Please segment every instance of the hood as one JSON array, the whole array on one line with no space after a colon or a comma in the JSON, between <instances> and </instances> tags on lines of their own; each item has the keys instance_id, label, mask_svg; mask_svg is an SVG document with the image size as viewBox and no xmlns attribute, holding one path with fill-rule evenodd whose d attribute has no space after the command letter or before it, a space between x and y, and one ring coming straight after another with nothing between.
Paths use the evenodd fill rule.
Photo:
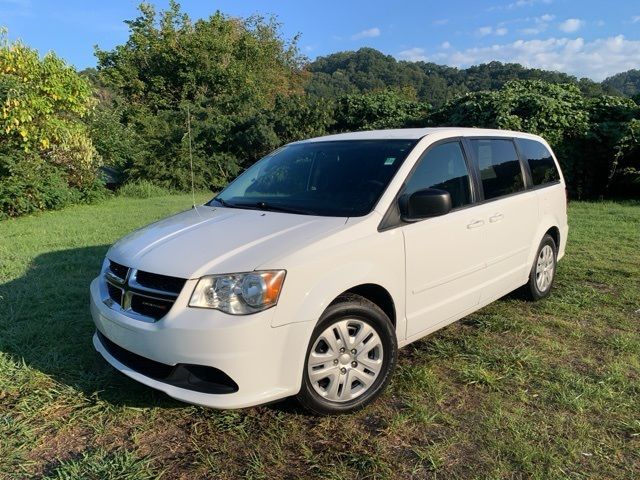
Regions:
<instances>
[{"instance_id":1,"label":"hood","mask_svg":"<svg viewBox=\"0 0 640 480\"><path fill-rule=\"evenodd\" d=\"M172 216L135 231L112 246L107 255L113 261L144 271L184 278L198 278L207 274L251 271L273 258L281 257L288 252L292 252L312 241L344 226L347 218L335 217L321 217L274 212L201 206Z\"/></svg>"}]
</instances>

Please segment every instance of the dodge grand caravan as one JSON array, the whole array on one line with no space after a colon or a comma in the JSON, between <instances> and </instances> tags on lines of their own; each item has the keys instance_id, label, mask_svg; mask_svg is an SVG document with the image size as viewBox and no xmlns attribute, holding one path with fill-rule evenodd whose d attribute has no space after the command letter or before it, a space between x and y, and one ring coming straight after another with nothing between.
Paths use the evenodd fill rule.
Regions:
<instances>
[{"instance_id":1,"label":"dodge grand caravan","mask_svg":"<svg viewBox=\"0 0 640 480\"><path fill-rule=\"evenodd\" d=\"M509 131L453 128L426 128L337 134L288 144L254 164L209 202L137 230L110 247L99 276L91 283L91 310L97 328L93 345L112 366L134 379L183 401L219 408L240 408L296 396L305 407L319 414L340 413L363 407L384 389L396 364L397 349L453 322L520 287L533 301L548 296L552 287L558 259L563 256L567 239L566 196L562 172L548 144L539 136Z\"/></svg>"}]
</instances>

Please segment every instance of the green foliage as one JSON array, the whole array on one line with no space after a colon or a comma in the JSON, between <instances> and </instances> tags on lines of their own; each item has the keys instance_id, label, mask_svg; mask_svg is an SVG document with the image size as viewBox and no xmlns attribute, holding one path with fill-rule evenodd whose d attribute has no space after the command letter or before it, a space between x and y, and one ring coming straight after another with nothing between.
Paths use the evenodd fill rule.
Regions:
<instances>
[{"instance_id":1,"label":"green foliage","mask_svg":"<svg viewBox=\"0 0 640 480\"><path fill-rule=\"evenodd\" d=\"M230 141L233 148L232 152L241 160L241 165L247 167L258 159L284 144L297 140L324 135L334 121L333 103L329 102L311 99L306 96L278 96L273 108L259 113L238 124L233 130Z\"/></svg>"},{"instance_id":2,"label":"green foliage","mask_svg":"<svg viewBox=\"0 0 640 480\"><path fill-rule=\"evenodd\" d=\"M602 82L602 84L617 92L631 97L640 94L640 69L633 69L609 77Z\"/></svg>"},{"instance_id":3,"label":"green foliage","mask_svg":"<svg viewBox=\"0 0 640 480\"><path fill-rule=\"evenodd\" d=\"M78 192L69 188L62 172L44 161L34 153L13 152L9 155L0 153L0 219L7 216L16 216L35 212L39 210L58 209L79 200Z\"/></svg>"},{"instance_id":4,"label":"green foliage","mask_svg":"<svg viewBox=\"0 0 640 480\"><path fill-rule=\"evenodd\" d=\"M0 34L0 133L3 144L27 151L37 151L64 142L70 133L82 133L82 125L78 120L87 114L91 106L91 92L89 84L77 75L74 69L52 53L48 53L41 60L36 50L27 47L20 42L10 43L4 34Z\"/></svg>"},{"instance_id":5,"label":"green foliage","mask_svg":"<svg viewBox=\"0 0 640 480\"><path fill-rule=\"evenodd\" d=\"M400 128L416 122L425 115L430 105L416 101L411 91L401 91L388 89L365 93L349 94L339 99L337 103L334 128L338 131L347 131L392 128Z\"/></svg>"},{"instance_id":6,"label":"green foliage","mask_svg":"<svg viewBox=\"0 0 640 480\"><path fill-rule=\"evenodd\" d=\"M100 159L88 134L82 119L88 115L93 106L90 85L76 73L74 69L52 53L48 53L41 59L36 50L28 48L20 42L10 43L4 34L0 31L0 149L0 216L13 216L44 209L57 208L72 202L93 199L102 196L96 174Z\"/></svg>"},{"instance_id":7,"label":"green foliage","mask_svg":"<svg viewBox=\"0 0 640 480\"><path fill-rule=\"evenodd\" d=\"M239 134L238 125L247 125L270 110L279 108L277 99L302 92L303 72L295 41L287 42L280 37L278 23L258 17L251 17L245 20L228 17L218 12L208 18L193 22L180 9L177 3L171 2L168 10L157 13L150 4L140 4L140 17L128 22L130 33L128 41L111 51L97 50L99 82L123 100L120 121L126 131L116 131L115 135L126 140L133 138L131 131L141 138L144 148L120 162L129 178L149 180L164 187L183 190L191 187L190 156L193 160L196 188L216 189L225 184L248 163L237 152L265 150L254 147L256 131L246 137ZM191 150L187 133L189 122L191 126Z\"/></svg>"},{"instance_id":8,"label":"green foliage","mask_svg":"<svg viewBox=\"0 0 640 480\"><path fill-rule=\"evenodd\" d=\"M399 61L372 48L332 54L307 64L296 48L297 38L283 39L278 22L255 16L240 20L217 12L208 18L192 21L173 0L166 10L157 12L151 4L141 3L138 17L126 22L131 32L126 42L109 51L97 49L98 69L87 69L79 75L51 52L43 57L19 42L11 43L0 32L0 216L11 216L103 198L106 194L98 176L98 166L108 172L109 184L126 182L120 194L145 197L167 191L192 189L191 163L196 190L217 190L259 158L288 142L334 132L433 125L449 125L510 129L538 133L551 143L561 162L571 193L576 198L640 195L639 109L638 70L631 70L598 83L560 73L495 62L461 69L424 62ZM634 101L619 94L635 95Z\"/></svg>"},{"instance_id":9,"label":"green foliage","mask_svg":"<svg viewBox=\"0 0 640 480\"><path fill-rule=\"evenodd\" d=\"M125 109L121 102L105 99L100 102L87 120L88 129L94 145L104 164L122 173L134 163L145 157L145 139L135 130L133 126L126 123L125 116Z\"/></svg>"},{"instance_id":10,"label":"green foliage","mask_svg":"<svg viewBox=\"0 0 640 480\"><path fill-rule=\"evenodd\" d=\"M572 188L588 197L607 196L640 196L640 185L634 182L634 172L640 169L639 137L633 126L638 124L640 117L640 108L630 98L603 96L591 100L586 104L590 120L588 133L573 145L575 154L579 159L579 167L572 177Z\"/></svg>"},{"instance_id":11,"label":"green foliage","mask_svg":"<svg viewBox=\"0 0 640 480\"><path fill-rule=\"evenodd\" d=\"M499 89L512 80L540 80L551 83L571 83L578 86L582 92L589 96L597 96L614 90L587 79L578 80L574 77L563 73L526 68L518 64L504 64L496 61L463 69L419 61L415 62L399 61L372 48L363 48L357 51L341 52L318 58L306 67L313 74L305 90L314 97L337 99L345 95L389 88L410 88L417 92L418 99L439 107L465 93Z\"/></svg>"},{"instance_id":12,"label":"green foliage","mask_svg":"<svg viewBox=\"0 0 640 480\"><path fill-rule=\"evenodd\" d=\"M146 180L136 180L124 184L118 189L117 194L122 197L141 198L149 198L165 196L171 194L172 192Z\"/></svg>"},{"instance_id":13,"label":"green foliage","mask_svg":"<svg viewBox=\"0 0 640 480\"><path fill-rule=\"evenodd\" d=\"M430 118L431 123L439 125L451 125L473 127L496 128L524 131L541 135L551 143L557 145L566 137L575 137L584 134L587 128L588 118L583 97L578 88L570 84L552 84L536 80L532 81L511 81L498 91L486 91L468 94L446 105L434 113Z\"/></svg>"},{"instance_id":14,"label":"green foliage","mask_svg":"<svg viewBox=\"0 0 640 480\"><path fill-rule=\"evenodd\" d=\"M640 118L634 118L625 124L622 136L617 141L614 147L615 151L615 160L609 176L609 186L611 192L615 192L623 196L640 197Z\"/></svg>"}]
</instances>

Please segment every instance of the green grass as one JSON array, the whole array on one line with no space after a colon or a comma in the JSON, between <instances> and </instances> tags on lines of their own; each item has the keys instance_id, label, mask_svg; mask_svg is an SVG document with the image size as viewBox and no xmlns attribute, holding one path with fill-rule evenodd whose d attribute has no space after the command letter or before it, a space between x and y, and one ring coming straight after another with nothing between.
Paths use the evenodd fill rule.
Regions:
<instances>
[{"instance_id":1,"label":"green grass","mask_svg":"<svg viewBox=\"0 0 640 480\"><path fill-rule=\"evenodd\" d=\"M365 410L349 416L326 418L309 417L291 402L237 411L216 411L178 403L115 372L91 348L93 328L88 309L88 283L97 273L108 245L132 229L190 206L189 195L139 199L116 197L104 203L0 222L0 478L254 478L496 478L579 479L638 478L640 469L640 203L571 203L570 208L570 240L551 298L531 304L511 295L447 328L402 350L396 375L381 399Z\"/></svg>"}]
</instances>

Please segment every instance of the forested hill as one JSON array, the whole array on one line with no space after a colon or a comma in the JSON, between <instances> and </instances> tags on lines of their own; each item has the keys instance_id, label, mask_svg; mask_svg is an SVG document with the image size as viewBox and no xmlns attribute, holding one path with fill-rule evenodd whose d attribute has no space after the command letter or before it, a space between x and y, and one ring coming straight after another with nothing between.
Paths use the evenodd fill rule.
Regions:
<instances>
[{"instance_id":1,"label":"forested hill","mask_svg":"<svg viewBox=\"0 0 640 480\"><path fill-rule=\"evenodd\" d=\"M626 72L619 73L608 78L602 82L603 86L614 89L627 96L633 96L640 95L640 70L636 69L633 69Z\"/></svg>"},{"instance_id":2,"label":"forested hill","mask_svg":"<svg viewBox=\"0 0 640 480\"><path fill-rule=\"evenodd\" d=\"M470 67L463 69L427 62L398 61L393 57L371 48L363 48L357 51L340 52L319 58L309 64L307 68L312 74L306 90L311 95L323 98L338 98L348 93L355 93L391 87L404 88L409 87L415 91L419 100L426 101L437 107L458 96L463 93L487 90L497 90L510 80L541 80L552 83L572 83L577 85L586 96L598 96L604 94L635 94L640 87L640 71L634 70L614 76L601 84L585 78L580 79L564 73L527 68L519 64L495 62ZM630 81L625 75L636 75Z\"/></svg>"}]
</instances>

